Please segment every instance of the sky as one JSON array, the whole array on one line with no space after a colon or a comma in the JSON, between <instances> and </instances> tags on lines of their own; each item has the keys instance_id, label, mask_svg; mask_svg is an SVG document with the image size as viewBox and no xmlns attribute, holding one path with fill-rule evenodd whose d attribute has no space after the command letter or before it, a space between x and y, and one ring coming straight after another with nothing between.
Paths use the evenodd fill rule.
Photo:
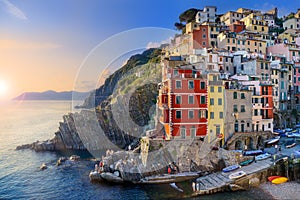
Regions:
<instances>
[{"instance_id":1,"label":"sky","mask_svg":"<svg viewBox=\"0 0 300 200\"><path fill-rule=\"evenodd\" d=\"M292 0L255 1L233 0L147 0L47 0L0 0L0 100L13 98L23 92L40 92L48 90L67 91L75 89L81 91L87 91L96 87L99 80L112 63L122 64L125 57L138 50L168 40L175 32L174 23L178 21L178 16L184 11L190 8L202 8L206 5L213 5L218 7L218 14L224 13L230 10L235 10L240 7L264 10L268 10L277 7L281 16L295 11L300 5ZM157 27L162 29L148 29L144 27Z\"/></svg>"}]
</instances>

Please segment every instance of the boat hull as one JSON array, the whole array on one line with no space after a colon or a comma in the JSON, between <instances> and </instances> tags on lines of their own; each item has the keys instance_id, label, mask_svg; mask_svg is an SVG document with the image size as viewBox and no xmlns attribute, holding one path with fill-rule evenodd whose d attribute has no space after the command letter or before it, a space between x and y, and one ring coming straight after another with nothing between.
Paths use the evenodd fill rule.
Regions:
<instances>
[{"instance_id":1,"label":"boat hull","mask_svg":"<svg viewBox=\"0 0 300 200\"><path fill-rule=\"evenodd\" d=\"M277 178L273 180L272 181L273 184L280 184L284 183L288 181L288 178L284 177L281 177Z\"/></svg>"}]
</instances>

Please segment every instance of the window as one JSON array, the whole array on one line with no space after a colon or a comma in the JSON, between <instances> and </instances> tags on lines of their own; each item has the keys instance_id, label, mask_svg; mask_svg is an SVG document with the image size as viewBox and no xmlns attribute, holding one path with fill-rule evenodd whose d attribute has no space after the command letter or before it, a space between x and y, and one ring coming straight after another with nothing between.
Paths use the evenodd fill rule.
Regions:
<instances>
[{"instance_id":1,"label":"window","mask_svg":"<svg viewBox=\"0 0 300 200\"><path fill-rule=\"evenodd\" d=\"M181 82L180 80L176 80L176 89L180 89L182 87Z\"/></svg>"},{"instance_id":2,"label":"window","mask_svg":"<svg viewBox=\"0 0 300 200\"><path fill-rule=\"evenodd\" d=\"M234 92L233 95L233 99L237 99L237 92Z\"/></svg>"},{"instance_id":3,"label":"window","mask_svg":"<svg viewBox=\"0 0 300 200\"><path fill-rule=\"evenodd\" d=\"M268 70L268 63L265 63L265 69Z\"/></svg>"},{"instance_id":4,"label":"window","mask_svg":"<svg viewBox=\"0 0 300 200\"><path fill-rule=\"evenodd\" d=\"M257 30L257 26L254 26L254 30Z\"/></svg>"},{"instance_id":5,"label":"window","mask_svg":"<svg viewBox=\"0 0 300 200\"><path fill-rule=\"evenodd\" d=\"M258 109L255 109L254 112L254 116L258 116Z\"/></svg>"},{"instance_id":6,"label":"window","mask_svg":"<svg viewBox=\"0 0 300 200\"><path fill-rule=\"evenodd\" d=\"M196 130L195 126L191 126L193 127L190 129L191 134L191 138L195 138L196 136Z\"/></svg>"},{"instance_id":7,"label":"window","mask_svg":"<svg viewBox=\"0 0 300 200\"><path fill-rule=\"evenodd\" d=\"M268 127L270 130L271 126L271 123L268 123Z\"/></svg>"},{"instance_id":8,"label":"window","mask_svg":"<svg viewBox=\"0 0 300 200\"><path fill-rule=\"evenodd\" d=\"M190 104L194 104L194 96L188 96L188 103Z\"/></svg>"},{"instance_id":9,"label":"window","mask_svg":"<svg viewBox=\"0 0 300 200\"><path fill-rule=\"evenodd\" d=\"M174 71L174 76L178 76L178 70L176 68Z\"/></svg>"},{"instance_id":10,"label":"window","mask_svg":"<svg viewBox=\"0 0 300 200\"><path fill-rule=\"evenodd\" d=\"M194 81L189 81L188 84L189 84L188 87L190 89L194 89Z\"/></svg>"},{"instance_id":11,"label":"window","mask_svg":"<svg viewBox=\"0 0 300 200\"><path fill-rule=\"evenodd\" d=\"M257 42L255 42L254 45L257 46Z\"/></svg>"},{"instance_id":12,"label":"window","mask_svg":"<svg viewBox=\"0 0 300 200\"><path fill-rule=\"evenodd\" d=\"M222 87L218 87L218 92L221 93L222 91Z\"/></svg>"},{"instance_id":13,"label":"window","mask_svg":"<svg viewBox=\"0 0 300 200\"><path fill-rule=\"evenodd\" d=\"M228 43L230 43L230 39L228 37L227 42Z\"/></svg>"},{"instance_id":14,"label":"window","mask_svg":"<svg viewBox=\"0 0 300 200\"><path fill-rule=\"evenodd\" d=\"M188 114L188 118L191 119L195 118L194 117L194 110L189 110Z\"/></svg>"},{"instance_id":15,"label":"window","mask_svg":"<svg viewBox=\"0 0 300 200\"><path fill-rule=\"evenodd\" d=\"M176 96L176 104L181 104L181 96Z\"/></svg>"},{"instance_id":16,"label":"window","mask_svg":"<svg viewBox=\"0 0 300 200\"><path fill-rule=\"evenodd\" d=\"M245 99L245 93L241 93L241 99Z\"/></svg>"},{"instance_id":17,"label":"window","mask_svg":"<svg viewBox=\"0 0 300 200\"><path fill-rule=\"evenodd\" d=\"M214 105L214 98L210 98L210 105Z\"/></svg>"},{"instance_id":18,"label":"window","mask_svg":"<svg viewBox=\"0 0 300 200\"><path fill-rule=\"evenodd\" d=\"M206 97L205 96L201 96L200 101L201 104L205 104L206 102Z\"/></svg>"},{"instance_id":19,"label":"window","mask_svg":"<svg viewBox=\"0 0 300 200\"><path fill-rule=\"evenodd\" d=\"M263 63L261 63L261 69L263 69Z\"/></svg>"},{"instance_id":20,"label":"window","mask_svg":"<svg viewBox=\"0 0 300 200\"><path fill-rule=\"evenodd\" d=\"M213 93L214 91L214 86L211 86L210 88L210 92Z\"/></svg>"},{"instance_id":21,"label":"window","mask_svg":"<svg viewBox=\"0 0 300 200\"><path fill-rule=\"evenodd\" d=\"M245 105L241 105L241 112L245 112Z\"/></svg>"},{"instance_id":22,"label":"window","mask_svg":"<svg viewBox=\"0 0 300 200\"><path fill-rule=\"evenodd\" d=\"M184 126L183 125L180 129L180 134L182 139L183 137L183 140L186 136L186 130Z\"/></svg>"},{"instance_id":23,"label":"window","mask_svg":"<svg viewBox=\"0 0 300 200\"><path fill-rule=\"evenodd\" d=\"M211 31L214 31L214 27L211 27Z\"/></svg>"},{"instance_id":24,"label":"window","mask_svg":"<svg viewBox=\"0 0 300 200\"><path fill-rule=\"evenodd\" d=\"M233 112L238 112L238 107L239 106L235 105L233 107Z\"/></svg>"},{"instance_id":25,"label":"window","mask_svg":"<svg viewBox=\"0 0 300 200\"><path fill-rule=\"evenodd\" d=\"M210 112L210 119L214 119L214 112Z\"/></svg>"},{"instance_id":26,"label":"window","mask_svg":"<svg viewBox=\"0 0 300 200\"><path fill-rule=\"evenodd\" d=\"M176 114L176 119L181 119L181 111L178 111L177 109Z\"/></svg>"},{"instance_id":27,"label":"window","mask_svg":"<svg viewBox=\"0 0 300 200\"><path fill-rule=\"evenodd\" d=\"M242 72L244 69L244 65L242 63L241 68Z\"/></svg>"},{"instance_id":28,"label":"window","mask_svg":"<svg viewBox=\"0 0 300 200\"><path fill-rule=\"evenodd\" d=\"M246 42L249 44L247 45L250 45L250 41Z\"/></svg>"},{"instance_id":29,"label":"window","mask_svg":"<svg viewBox=\"0 0 300 200\"><path fill-rule=\"evenodd\" d=\"M218 98L218 105L222 105L222 98Z\"/></svg>"},{"instance_id":30,"label":"window","mask_svg":"<svg viewBox=\"0 0 300 200\"><path fill-rule=\"evenodd\" d=\"M202 45L205 46L206 44L206 42L202 42Z\"/></svg>"},{"instance_id":31,"label":"window","mask_svg":"<svg viewBox=\"0 0 300 200\"><path fill-rule=\"evenodd\" d=\"M205 82L201 82L200 85L200 89L205 89Z\"/></svg>"},{"instance_id":32,"label":"window","mask_svg":"<svg viewBox=\"0 0 300 200\"><path fill-rule=\"evenodd\" d=\"M219 112L219 118L222 119L223 119L223 112Z\"/></svg>"},{"instance_id":33,"label":"window","mask_svg":"<svg viewBox=\"0 0 300 200\"><path fill-rule=\"evenodd\" d=\"M199 110L199 118L207 118L207 111L205 110Z\"/></svg>"}]
</instances>

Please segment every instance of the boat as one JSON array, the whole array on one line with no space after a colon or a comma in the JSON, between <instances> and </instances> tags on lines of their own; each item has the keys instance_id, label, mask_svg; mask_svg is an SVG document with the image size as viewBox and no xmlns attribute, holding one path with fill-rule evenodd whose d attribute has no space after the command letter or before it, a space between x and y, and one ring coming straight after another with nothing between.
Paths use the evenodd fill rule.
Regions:
<instances>
[{"instance_id":1,"label":"boat","mask_svg":"<svg viewBox=\"0 0 300 200\"><path fill-rule=\"evenodd\" d=\"M273 184L279 184L284 183L288 181L288 178L284 177L278 177L280 178L276 178L273 180L272 181Z\"/></svg>"},{"instance_id":2,"label":"boat","mask_svg":"<svg viewBox=\"0 0 300 200\"><path fill-rule=\"evenodd\" d=\"M279 138L277 137L275 138L274 138L268 141L267 144L270 145L277 143L279 140Z\"/></svg>"},{"instance_id":3,"label":"boat","mask_svg":"<svg viewBox=\"0 0 300 200\"><path fill-rule=\"evenodd\" d=\"M296 150L298 151L294 151L294 154L296 158L300 158L300 150Z\"/></svg>"},{"instance_id":4,"label":"boat","mask_svg":"<svg viewBox=\"0 0 300 200\"><path fill-rule=\"evenodd\" d=\"M274 179L279 178L283 176L281 176L272 176L268 177L268 179L271 183Z\"/></svg>"},{"instance_id":5,"label":"boat","mask_svg":"<svg viewBox=\"0 0 300 200\"><path fill-rule=\"evenodd\" d=\"M250 164L255 160L253 159L248 159L250 160L245 160L245 161L238 163L242 166L245 166Z\"/></svg>"},{"instance_id":6,"label":"boat","mask_svg":"<svg viewBox=\"0 0 300 200\"><path fill-rule=\"evenodd\" d=\"M70 158L70 160L74 161L80 159L80 156L76 155L71 155Z\"/></svg>"},{"instance_id":7,"label":"boat","mask_svg":"<svg viewBox=\"0 0 300 200\"><path fill-rule=\"evenodd\" d=\"M229 175L229 178L232 179L236 179L242 177L246 175L246 172L242 171L237 171L239 172L235 172Z\"/></svg>"},{"instance_id":8,"label":"boat","mask_svg":"<svg viewBox=\"0 0 300 200\"><path fill-rule=\"evenodd\" d=\"M255 157L256 162L257 161L266 159L272 156L270 155L272 154L266 153L256 156Z\"/></svg>"},{"instance_id":9,"label":"boat","mask_svg":"<svg viewBox=\"0 0 300 200\"><path fill-rule=\"evenodd\" d=\"M295 146L297 144L293 141L288 141L286 144L286 148L291 148Z\"/></svg>"},{"instance_id":10,"label":"boat","mask_svg":"<svg viewBox=\"0 0 300 200\"><path fill-rule=\"evenodd\" d=\"M244 151L243 155L246 156L254 156L259 155L265 153L261 150L251 150L247 151Z\"/></svg>"},{"instance_id":11,"label":"boat","mask_svg":"<svg viewBox=\"0 0 300 200\"><path fill-rule=\"evenodd\" d=\"M136 183L147 184L157 184L168 183L172 183L181 182L194 179L199 177L199 174L195 172L183 172L185 173L169 174L165 174L149 176L143 178L138 182Z\"/></svg>"},{"instance_id":12,"label":"boat","mask_svg":"<svg viewBox=\"0 0 300 200\"><path fill-rule=\"evenodd\" d=\"M45 163L41 163L43 164L40 166L40 170L44 170L47 169L47 165Z\"/></svg>"},{"instance_id":13,"label":"boat","mask_svg":"<svg viewBox=\"0 0 300 200\"><path fill-rule=\"evenodd\" d=\"M231 165L233 166L229 166L225 168L224 167L222 171L225 172L229 172L235 170L239 168L241 168L241 166L239 165Z\"/></svg>"}]
</instances>

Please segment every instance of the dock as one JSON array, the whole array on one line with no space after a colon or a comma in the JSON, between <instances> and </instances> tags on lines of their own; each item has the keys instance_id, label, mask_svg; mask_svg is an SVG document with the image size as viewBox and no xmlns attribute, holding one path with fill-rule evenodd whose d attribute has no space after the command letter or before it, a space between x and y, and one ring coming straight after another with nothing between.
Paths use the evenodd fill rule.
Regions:
<instances>
[{"instance_id":1,"label":"dock","mask_svg":"<svg viewBox=\"0 0 300 200\"><path fill-rule=\"evenodd\" d=\"M250 165L241 167L241 168L228 173L220 172L215 173L204 176L196 179L196 184L199 184L197 189L199 189L194 192L193 196L203 195L206 194L210 194L218 192L228 191L229 189L234 190L233 188L242 188L240 183L244 181L247 181L250 185L251 183L250 179L254 178L253 174L254 175L257 175L257 173L262 172L268 170L273 164L274 166L273 158L269 158L264 160L254 162ZM239 172L237 171L242 171L246 172L246 176L237 179L231 180L229 177L230 174L234 172Z\"/></svg>"}]
</instances>

